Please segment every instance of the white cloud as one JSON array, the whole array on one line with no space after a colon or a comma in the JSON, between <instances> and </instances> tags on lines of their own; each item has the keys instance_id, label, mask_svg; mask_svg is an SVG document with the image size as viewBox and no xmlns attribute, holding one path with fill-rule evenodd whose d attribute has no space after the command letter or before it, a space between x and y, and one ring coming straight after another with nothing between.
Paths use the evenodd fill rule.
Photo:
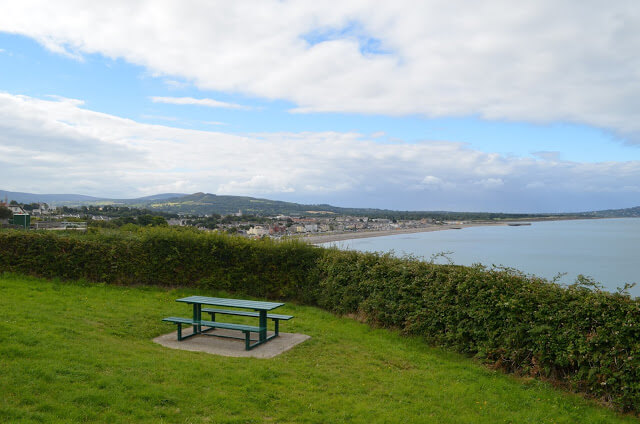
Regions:
<instances>
[{"instance_id":1,"label":"white cloud","mask_svg":"<svg viewBox=\"0 0 640 424\"><path fill-rule=\"evenodd\" d=\"M440 185L443 183L442 179L439 178L434 176L427 176L423 179L422 183L426 185Z\"/></svg>"},{"instance_id":2,"label":"white cloud","mask_svg":"<svg viewBox=\"0 0 640 424\"><path fill-rule=\"evenodd\" d=\"M247 110L249 107L237 104L219 101L207 98L198 99L190 97L166 97L154 96L149 98L155 103L160 103L180 105L195 105L216 108L239 109Z\"/></svg>"},{"instance_id":3,"label":"white cloud","mask_svg":"<svg viewBox=\"0 0 640 424\"><path fill-rule=\"evenodd\" d=\"M163 82L171 89L182 89L187 87L191 85L189 83L175 80L168 79Z\"/></svg>"},{"instance_id":4,"label":"white cloud","mask_svg":"<svg viewBox=\"0 0 640 424\"><path fill-rule=\"evenodd\" d=\"M425 190L423 189L432 190L450 190L455 189L455 184L450 182L445 181L441 178L431 175L427 175L429 176L424 177L420 183L415 186L415 190Z\"/></svg>"},{"instance_id":5,"label":"white cloud","mask_svg":"<svg viewBox=\"0 0 640 424\"><path fill-rule=\"evenodd\" d=\"M543 160L550 161L557 161L561 159L561 152L555 151L538 151L536 152L532 152L533 155Z\"/></svg>"},{"instance_id":6,"label":"white cloud","mask_svg":"<svg viewBox=\"0 0 640 424\"><path fill-rule=\"evenodd\" d=\"M235 180L224 183L219 186L217 192L219 194L225 194L234 195L237 193L271 193L275 192L282 193L295 192L296 190L292 187L288 185L289 181L281 176L270 177L263 175L255 175L250 178L243 181L237 181Z\"/></svg>"},{"instance_id":7,"label":"white cloud","mask_svg":"<svg viewBox=\"0 0 640 424\"><path fill-rule=\"evenodd\" d=\"M0 179L3 190L34 192L70 192L118 197L132 197L167 191L194 192L198 191L267 197L312 203L330 202L348 206L367 206L400 209L430 209L532 211L564 211L626 206L640 188L640 161L587 163L509 157L474 150L462 143L421 141L385 143L360 134L335 132L265 133L242 136L220 132L191 130L142 123L82 108L79 102L35 99L30 97L0 93Z\"/></svg>"},{"instance_id":8,"label":"white cloud","mask_svg":"<svg viewBox=\"0 0 640 424\"><path fill-rule=\"evenodd\" d=\"M199 88L293 101L297 112L331 111L401 115L451 116L474 115L485 118L533 121L571 121L610 129L627 135L640 134L638 111L640 54L640 10L634 2L596 2L541 0L514 2L503 0L476 2L448 0L378 2L373 8L370 1L285 2L274 0L260 0L237 2L168 2L116 0L105 2L54 1L26 1L5 3L0 18L0 30L30 36L51 50L77 58L81 54L98 53L144 66L157 75L191 82Z\"/></svg>"},{"instance_id":9,"label":"white cloud","mask_svg":"<svg viewBox=\"0 0 640 424\"><path fill-rule=\"evenodd\" d=\"M85 100L69 98L57 95L46 95L45 97L53 99L58 101L59 102L67 103L74 106L81 106L85 104Z\"/></svg>"},{"instance_id":10,"label":"white cloud","mask_svg":"<svg viewBox=\"0 0 640 424\"><path fill-rule=\"evenodd\" d=\"M538 181L532 181L534 182L527 183L525 187L529 189L535 189L542 188L546 185L542 182Z\"/></svg>"},{"instance_id":11,"label":"white cloud","mask_svg":"<svg viewBox=\"0 0 640 424\"><path fill-rule=\"evenodd\" d=\"M473 183L481 186L486 189L496 189L501 187L504 186L504 182L502 178L488 178L477 181Z\"/></svg>"}]
</instances>

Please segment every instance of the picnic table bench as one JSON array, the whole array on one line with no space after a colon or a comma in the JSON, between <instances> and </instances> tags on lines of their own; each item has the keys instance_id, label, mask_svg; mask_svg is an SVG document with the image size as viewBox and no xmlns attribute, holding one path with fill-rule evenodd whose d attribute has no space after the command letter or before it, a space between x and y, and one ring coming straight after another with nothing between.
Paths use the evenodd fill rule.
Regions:
<instances>
[{"instance_id":1,"label":"picnic table bench","mask_svg":"<svg viewBox=\"0 0 640 424\"><path fill-rule=\"evenodd\" d=\"M177 324L178 328L177 335L178 341L200 334L204 335L240 339L245 339L245 349L249 350L274 338L279 336L279 321L294 318L290 315L270 314L266 312L284 305L283 303L256 301L237 299L218 298L201 296L192 296L175 300L193 305L193 318L175 317L167 317L162 320ZM258 326L221 322L215 320L216 314L255 317L259 319ZM241 331L245 334L243 338L233 336L210 333L217 328ZM275 333L267 338L267 319L272 319L275 324ZM182 324L192 326L193 330L192 334L182 336ZM254 311L247 311L232 309L202 308L203 305L249 309ZM255 344L251 344L250 333L258 333L258 340ZM211 320L202 320L202 311L211 314Z\"/></svg>"}]
</instances>

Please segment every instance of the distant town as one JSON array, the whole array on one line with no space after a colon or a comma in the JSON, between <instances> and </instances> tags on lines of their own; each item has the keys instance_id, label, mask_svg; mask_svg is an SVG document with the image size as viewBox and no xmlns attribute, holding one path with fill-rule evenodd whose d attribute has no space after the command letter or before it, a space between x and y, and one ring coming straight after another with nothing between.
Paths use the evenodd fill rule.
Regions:
<instances>
[{"instance_id":1,"label":"distant town","mask_svg":"<svg viewBox=\"0 0 640 424\"><path fill-rule=\"evenodd\" d=\"M360 232L372 232L402 230L412 230L419 231L437 226L463 224L465 221L446 221L429 218L399 220L392 218L372 218L365 216L333 215L315 216L302 215L296 216L285 215L261 216L243 214L242 209L232 214L185 215L146 210L125 206L103 205L105 206L60 207L50 206L45 203L32 203L22 204L15 201L0 202L0 207L8 209L12 216L0 221L3 226L47 230L86 230L91 227L108 228L119 228L127 226L173 226L192 227L206 232L219 231L254 238L269 237L273 238L314 236Z\"/></svg>"}]
</instances>

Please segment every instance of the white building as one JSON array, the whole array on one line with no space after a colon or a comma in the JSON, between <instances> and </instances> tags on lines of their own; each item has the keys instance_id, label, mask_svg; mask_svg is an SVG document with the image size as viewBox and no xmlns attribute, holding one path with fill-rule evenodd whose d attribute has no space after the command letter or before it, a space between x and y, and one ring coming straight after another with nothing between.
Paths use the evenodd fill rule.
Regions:
<instances>
[{"instance_id":1,"label":"white building","mask_svg":"<svg viewBox=\"0 0 640 424\"><path fill-rule=\"evenodd\" d=\"M269 229L262 226L255 226L247 230L247 234L256 236L261 237L269 234Z\"/></svg>"},{"instance_id":2,"label":"white building","mask_svg":"<svg viewBox=\"0 0 640 424\"><path fill-rule=\"evenodd\" d=\"M316 224L305 224L304 227L306 232L317 232L318 230L318 225Z\"/></svg>"},{"instance_id":3,"label":"white building","mask_svg":"<svg viewBox=\"0 0 640 424\"><path fill-rule=\"evenodd\" d=\"M14 215L17 214L25 214L26 212L24 211L22 207L15 205L8 205L7 208L9 208Z\"/></svg>"}]
</instances>

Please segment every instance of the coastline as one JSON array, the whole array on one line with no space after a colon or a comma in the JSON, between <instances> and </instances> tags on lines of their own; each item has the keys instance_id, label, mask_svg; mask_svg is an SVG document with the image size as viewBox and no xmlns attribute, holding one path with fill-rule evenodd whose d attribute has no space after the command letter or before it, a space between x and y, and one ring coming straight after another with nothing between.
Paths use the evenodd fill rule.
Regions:
<instances>
[{"instance_id":1,"label":"coastline","mask_svg":"<svg viewBox=\"0 0 640 424\"><path fill-rule=\"evenodd\" d=\"M359 231L317 235L303 236L297 239L314 245L333 242L365 238L388 236L392 235L407 234L449 230L482 226L505 226L510 224L517 223L517 221L512 222L502 222L498 223L492 222L485 222L458 224L435 225L426 227L408 228L387 230Z\"/></svg>"},{"instance_id":2,"label":"coastline","mask_svg":"<svg viewBox=\"0 0 640 424\"><path fill-rule=\"evenodd\" d=\"M354 231L328 234L306 235L295 237L296 239L315 245L326 243L364 238L380 237L393 235L440 231L485 226L531 225L536 222L578 220L591 220L606 219L608 218L596 217L556 216L552 217L535 217L525 220L511 220L499 222L487 221L481 221L458 224L431 225L424 227L409 228L385 230L359 231Z\"/></svg>"}]
</instances>

